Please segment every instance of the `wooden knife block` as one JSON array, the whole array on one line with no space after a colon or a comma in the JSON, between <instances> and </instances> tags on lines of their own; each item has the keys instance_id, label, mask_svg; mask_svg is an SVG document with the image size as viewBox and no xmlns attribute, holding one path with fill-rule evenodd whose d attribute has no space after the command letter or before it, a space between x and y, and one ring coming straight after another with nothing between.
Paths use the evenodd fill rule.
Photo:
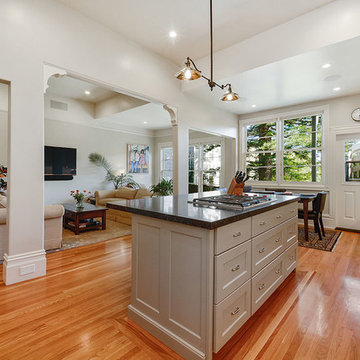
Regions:
<instances>
[{"instance_id":1,"label":"wooden knife block","mask_svg":"<svg viewBox=\"0 0 360 360\"><path fill-rule=\"evenodd\" d=\"M243 189L245 185L244 181L238 184L235 179L234 177L228 189L227 193L231 195L243 195Z\"/></svg>"}]
</instances>

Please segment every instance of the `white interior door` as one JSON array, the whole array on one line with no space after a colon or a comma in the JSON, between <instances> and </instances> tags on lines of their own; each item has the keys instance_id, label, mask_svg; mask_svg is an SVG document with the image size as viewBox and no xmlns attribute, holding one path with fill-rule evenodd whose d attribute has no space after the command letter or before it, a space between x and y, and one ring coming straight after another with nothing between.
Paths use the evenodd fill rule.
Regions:
<instances>
[{"instance_id":1,"label":"white interior door","mask_svg":"<svg viewBox=\"0 0 360 360\"><path fill-rule=\"evenodd\" d=\"M336 223L337 227L345 228L349 229L360 230L360 133L356 134L338 135L336 139L336 164L338 164L336 174L336 196L337 200Z\"/></svg>"}]
</instances>

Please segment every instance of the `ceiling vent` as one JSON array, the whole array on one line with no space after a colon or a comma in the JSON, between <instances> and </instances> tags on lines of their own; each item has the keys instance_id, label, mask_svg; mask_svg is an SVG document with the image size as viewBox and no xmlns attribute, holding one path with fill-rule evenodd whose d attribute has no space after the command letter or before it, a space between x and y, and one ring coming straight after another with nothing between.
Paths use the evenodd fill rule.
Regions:
<instances>
[{"instance_id":1,"label":"ceiling vent","mask_svg":"<svg viewBox=\"0 0 360 360\"><path fill-rule=\"evenodd\" d=\"M68 111L68 104L63 102L52 100L50 100L50 108L64 111Z\"/></svg>"}]
</instances>

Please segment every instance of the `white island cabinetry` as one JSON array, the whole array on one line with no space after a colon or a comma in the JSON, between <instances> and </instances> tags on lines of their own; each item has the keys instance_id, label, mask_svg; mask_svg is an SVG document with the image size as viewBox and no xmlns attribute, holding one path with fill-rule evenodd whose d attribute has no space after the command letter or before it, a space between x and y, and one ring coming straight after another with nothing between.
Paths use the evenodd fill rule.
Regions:
<instances>
[{"instance_id":1,"label":"white island cabinetry","mask_svg":"<svg viewBox=\"0 0 360 360\"><path fill-rule=\"evenodd\" d=\"M213 352L218 352L224 345L264 303L294 269L297 264L297 202L291 202L214 229L182 224L178 222L133 214L132 295L129 307L129 318L151 333L186 359L211 359Z\"/></svg>"}]
</instances>

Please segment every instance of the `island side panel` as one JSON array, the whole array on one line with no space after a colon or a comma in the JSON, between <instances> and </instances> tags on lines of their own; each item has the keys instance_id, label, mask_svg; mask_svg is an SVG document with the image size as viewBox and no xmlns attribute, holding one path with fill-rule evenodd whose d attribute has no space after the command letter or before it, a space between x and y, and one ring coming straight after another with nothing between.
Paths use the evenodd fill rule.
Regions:
<instances>
[{"instance_id":1,"label":"island side panel","mask_svg":"<svg viewBox=\"0 0 360 360\"><path fill-rule=\"evenodd\" d=\"M132 272L132 291L131 304L129 308L129 317L160 340L187 359L211 359L212 355L213 294L213 267L214 245L214 231L138 215L132 215L133 237Z\"/></svg>"}]
</instances>

